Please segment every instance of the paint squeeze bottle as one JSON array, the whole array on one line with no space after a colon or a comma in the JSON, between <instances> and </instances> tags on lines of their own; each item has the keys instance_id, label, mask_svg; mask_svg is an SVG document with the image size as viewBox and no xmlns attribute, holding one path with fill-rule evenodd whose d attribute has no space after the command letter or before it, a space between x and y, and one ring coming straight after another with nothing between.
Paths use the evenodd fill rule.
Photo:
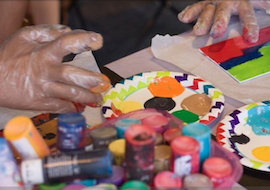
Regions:
<instances>
[{"instance_id":1,"label":"paint squeeze bottle","mask_svg":"<svg viewBox=\"0 0 270 190\"><path fill-rule=\"evenodd\" d=\"M153 181L154 173L154 143L156 136L156 132L151 128L141 125L133 125L125 131L126 145L125 155L126 173L128 180L139 180L144 182L150 185Z\"/></svg>"},{"instance_id":2,"label":"paint squeeze bottle","mask_svg":"<svg viewBox=\"0 0 270 190\"><path fill-rule=\"evenodd\" d=\"M61 154L57 155L47 156L42 159L38 159L26 160L22 161L21 166L21 174L24 184L29 185L40 184L44 183L48 184L55 183L63 183L67 182L69 183L76 180L91 179L101 179L110 177L112 174L112 157L110 151L107 149L100 149L98 150L94 150L90 152L84 152L76 154Z\"/></svg>"},{"instance_id":3,"label":"paint squeeze bottle","mask_svg":"<svg viewBox=\"0 0 270 190\"><path fill-rule=\"evenodd\" d=\"M10 120L6 125L4 131L4 136L12 145L18 152L22 158L22 159L26 159L41 158L50 154L50 151L48 146L34 125L31 119L27 117L23 116L19 116Z\"/></svg>"},{"instance_id":4,"label":"paint squeeze bottle","mask_svg":"<svg viewBox=\"0 0 270 190\"><path fill-rule=\"evenodd\" d=\"M86 127L86 121L84 117L84 116L79 113L64 113L66 114L61 114L58 116L57 123L57 147L60 152L65 153L76 153L81 152L85 150L85 145L86 131L85 133Z\"/></svg>"}]
</instances>

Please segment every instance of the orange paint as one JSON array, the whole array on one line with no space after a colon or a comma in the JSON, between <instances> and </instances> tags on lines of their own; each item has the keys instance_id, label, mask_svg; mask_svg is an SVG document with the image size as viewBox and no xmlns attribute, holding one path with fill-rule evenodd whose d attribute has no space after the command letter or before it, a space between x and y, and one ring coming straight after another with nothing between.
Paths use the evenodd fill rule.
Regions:
<instances>
[{"instance_id":1,"label":"orange paint","mask_svg":"<svg viewBox=\"0 0 270 190\"><path fill-rule=\"evenodd\" d=\"M260 146L262 147L258 147L252 150L252 155L258 159L262 161L269 162L270 162L270 146Z\"/></svg>"},{"instance_id":2,"label":"orange paint","mask_svg":"<svg viewBox=\"0 0 270 190\"><path fill-rule=\"evenodd\" d=\"M150 83L148 87L148 88L153 95L153 96L157 97L161 97L172 98L178 96L183 93L185 89L176 79L169 76L165 76L163 77L157 77L152 80L154 81Z\"/></svg>"}]
</instances>

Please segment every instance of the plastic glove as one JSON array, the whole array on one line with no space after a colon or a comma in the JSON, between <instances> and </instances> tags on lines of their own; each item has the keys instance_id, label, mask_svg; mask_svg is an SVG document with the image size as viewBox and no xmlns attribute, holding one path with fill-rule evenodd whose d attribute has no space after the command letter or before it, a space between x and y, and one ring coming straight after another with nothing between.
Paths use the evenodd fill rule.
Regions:
<instances>
[{"instance_id":1,"label":"plastic glove","mask_svg":"<svg viewBox=\"0 0 270 190\"><path fill-rule=\"evenodd\" d=\"M18 31L12 36L4 42L0 48L0 106L16 109L33 110L56 113L75 111L77 110L72 102L77 102L81 104L85 104L96 105L103 100L100 93L106 90L110 85L110 81L105 75L88 71L77 67L65 64L61 64L63 57L71 53L80 53L87 50L96 50L102 47L103 40L101 35L93 32L89 32L81 30L77 30L71 31L68 27L60 25L40 25L38 26L26 27Z\"/></svg>"},{"instance_id":2,"label":"plastic glove","mask_svg":"<svg viewBox=\"0 0 270 190\"><path fill-rule=\"evenodd\" d=\"M239 15L241 21L243 26L243 35L244 39L251 43L257 43L259 36L259 27L255 16L254 9L259 9L266 10L268 13L270 9L270 0L208 0L199 2L189 6L178 15L179 20L185 23L188 23L198 19L193 29L194 33L199 36L201 35L205 35L211 27L210 35L215 38L222 36L225 32L229 23L231 15Z\"/></svg>"}]
</instances>

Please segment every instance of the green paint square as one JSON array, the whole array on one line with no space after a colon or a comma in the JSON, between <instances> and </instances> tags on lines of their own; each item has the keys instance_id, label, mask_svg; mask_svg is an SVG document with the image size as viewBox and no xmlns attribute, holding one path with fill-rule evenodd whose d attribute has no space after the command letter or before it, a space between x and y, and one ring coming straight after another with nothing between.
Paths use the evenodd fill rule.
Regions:
<instances>
[{"instance_id":1,"label":"green paint square","mask_svg":"<svg viewBox=\"0 0 270 190\"><path fill-rule=\"evenodd\" d=\"M186 123L190 123L195 122L199 120L199 116L193 113L186 110L178 110L180 111L176 111L171 114L173 115L179 119Z\"/></svg>"}]
</instances>

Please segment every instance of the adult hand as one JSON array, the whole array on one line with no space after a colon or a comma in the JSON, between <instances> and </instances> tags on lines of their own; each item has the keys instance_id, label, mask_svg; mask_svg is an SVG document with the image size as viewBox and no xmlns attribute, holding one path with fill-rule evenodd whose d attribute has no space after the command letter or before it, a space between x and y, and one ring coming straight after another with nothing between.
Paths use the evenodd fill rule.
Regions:
<instances>
[{"instance_id":1,"label":"adult hand","mask_svg":"<svg viewBox=\"0 0 270 190\"><path fill-rule=\"evenodd\" d=\"M269 12L270 8L270 0L206 0L194 4L189 6L178 15L179 20L185 23L191 22L197 19L197 21L193 29L194 33L199 36L204 35L210 30L210 35L215 38L222 36L225 32L229 23L231 15L239 15L241 21L243 26L243 35L244 39L251 43L257 43L259 36L259 27L255 16L254 9L261 9Z\"/></svg>"},{"instance_id":2,"label":"adult hand","mask_svg":"<svg viewBox=\"0 0 270 190\"><path fill-rule=\"evenodd\" d=\"M82 30L75 30L71 31L68 27L61 25L40 25L38 26L26 27L18 31L12 36L4 42L0 48L0 106L16 109L32 110L56 113L76 111L76 108L72 102L76 102L82 104L96 105L103 100L100 93L106 90L110 85L110 81L105 75L88 71L77 67L66 64L61 64L64 56L73 53L80 53L89 50L96 50L102 47L103 40L101 35L93 32L89 32Z\"/></svg>"}]
</instances>

